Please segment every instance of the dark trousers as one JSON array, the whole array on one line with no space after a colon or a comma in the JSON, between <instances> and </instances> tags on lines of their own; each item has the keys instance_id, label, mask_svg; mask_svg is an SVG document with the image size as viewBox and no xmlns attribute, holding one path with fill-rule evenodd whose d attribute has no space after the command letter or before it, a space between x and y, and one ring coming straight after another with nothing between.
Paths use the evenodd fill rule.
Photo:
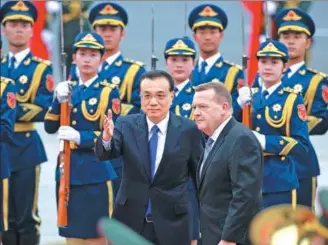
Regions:
<instances>
[{"instance_id":1,"label":"dark trousers","mask_svg":"<svg viewBox=\"0 0 328 245\"><path fill-rule=\"evenodd\" d=\"M21 170L16 172L12 172L9 181L9 227L7 232L3 233L3 245L32 245L39 244L40 228L41 220L38 214L38 194L40 174L40 164L35 167Z\"/></svg>"},{"instance_id":2,"label":"dark trousers","mask_svg":"<svg viewBox=\"0 0 328 245\"><path fill-rule=\"evenodd\" d=\"M316 189L317 186L316 181L316 177L313 178L299 179L299 187L297 190L297 204L303 205L312 208L314 208L314 204Z\"/></svg>"},{"instance_id":3,"label":"dark trousers","mask_svg":"<svg viewBox=\"0 0 328 245\"><path fill-rule=\"evenodd\" d=\"M112 181L113 189L114 199L114 201L118 193L120 187L121 181L122 172L122 168L120 165L119 167L115 167L114 169L117 175L117 178L113 180Z\"/></svg>"}]
</instances>

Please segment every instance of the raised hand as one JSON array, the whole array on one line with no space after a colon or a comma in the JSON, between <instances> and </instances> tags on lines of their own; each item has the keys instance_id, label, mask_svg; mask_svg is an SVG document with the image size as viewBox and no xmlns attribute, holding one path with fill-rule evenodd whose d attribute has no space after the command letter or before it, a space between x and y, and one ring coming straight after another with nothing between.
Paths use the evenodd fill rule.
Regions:
<instances>
[{"instance_id":1,"label":"raised hand","mask_svg":"<svg viewBox=\"0 0 328 245\"><path fill-rule=\"evenodd\" d=\"M113 136L114 128L114 124L112 118L112 112L109 108L107 116L105 114L105 117L103 125L103 135L102 137L104 141L110 141Z\"/></svg>"}]
</instances>

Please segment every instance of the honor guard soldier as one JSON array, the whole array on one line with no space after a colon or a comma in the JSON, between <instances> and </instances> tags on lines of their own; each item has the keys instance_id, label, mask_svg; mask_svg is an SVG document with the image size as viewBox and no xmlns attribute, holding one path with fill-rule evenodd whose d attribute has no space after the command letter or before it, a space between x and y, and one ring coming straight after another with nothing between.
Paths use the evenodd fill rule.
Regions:
<instances>
[{"instance_id":1,"label":"honor guard soldier","mask_svg":"<svg viewBox=\"0 0 328 245\"><path fill-rule=\"evenodd\" d=\"M313 20L307 13L300 9L294 8L288 8L277 13L275 21L280 42L284 43L287 46L289 54L289 60L287 64L288 68L284 73L283 80L283 86L291 88L303 95L305 105L308 118L307 121L310 135L322 135L326 133L328 129L328 80L327 75L316 71L306 66L305 61L305 57L307 50L311 47L312 37L315 32L315 25ZM316 178L320 173L319 164L318 159L312 144L310 144L310 148L309 157L305 158L298 156L298 162L301 162L297 167L297 172L299 179L300 185L298 193L297 203L303 205L314 208L316 188Z\"/></svg>"},{"instance_id":2,"label":"honor guard soldier","mask_svg":"<svg viewBox=\"0 0 328 245\"><path fill-rule=\"evenodd\" d=\"M192 74L192 78L191 82L193 86L196 86L203 83L215 81L224 83L226 87L232 95L234 114L239 115L240 107L237 102L238 92L237 91L239 80L243 80L243 73L241 67L224 60L219 50L219 45L223 39L224 33L228 23L228 19L224 10L217 6L212 4L203 4L198 6L191 11L188 21L191 29L194 33L193 35L195 40L199 47L200 55Z\"/></svg>"},{"instance_id":3,"label":"honor guard soldier","mask_svg":"<svg viewBox=\"0 0 328 245\"><path fill-rule=\"evenodd\" d=\"M2 238L2 233L8 229L8 199L9 183L8 179L10 175L10 164L8 156L7 148L7 144L12 140L12 136L14 131L14 126L16 118L16 104L15 85L13 80L6 78L1 76L0 87L0 97L1 101L0 114L0 133L1 131L0 150L1 154L0 159L0 201L1 205L0 212L0 245ZM0 53L1 55L2 40L0 40Z\"/></svg>"},{"instance_id":4,"label":"honor guard soldier","mask_svg":"<svg viewBox=\"0 0 328 245\"><path fill-rule=\"evenodd\" d=\"M263 193L264 207L267 207L279 204L290 204L296 205L297 194L296 190L299 186L298 177L296 173L296 166L299 165L298 158L307 158L309 151L309 136L307 126L307 116L302 95L293 89L284 87L281 80L284 69L288 60L288 50L286 46L278 41L269 40L262 43L257 53L259 72L260 77L263 82L263 86L252 88L253 92L252 105L252 121L254 133L260 142L264 151L265 160L263 182ZM244 105L248 103L251 99L251 92L244 92L251 89L247 87L243 87L239 89L240 95L238 100Z\"/></svg>"},{"instance_id":5,"label":"honor guard soldier","mask_svg":"<svg viewBox=\"0 0 328 245\"><path fill-rule=\"evenodd\" d=\"M174 80L175 84L175 90L174 88L175 95L170 110L177 115L193 120L193 110L191 106L194 94L194 90L189 80L195 63L196 53L196 49L194 44L187 36L182 38L174 38L168 41L165 48L164 55L168 72ZM192 245L196 245L199 238L199 227L200 227L198 202L195 182L189 181L189 196L193 212L192 213Z\"/></svg>"},{"instance_id":6,"label":"honor guard soldier","mask_svg":"<svg viewBox=\"0 0 328 245\"><path fill-rule=\"evenodd\" d=\"M140 112L139 78L145 72L144 65L142 62L135 61L124 58L121 53L119 45L121 40L125 39L125 28L128 23L128 16L126 11L123 7L115 3L107 2L105 3L100 3L96 5L90 10L89 21L95 32L103 37L105 45L105 52L102 63L99 68L99 76L104 77L109 82L119 87L120 91L120 96L122 103L122 115L125 115ZM76 66L72 65L70 80L76 80L79 76L79 71Z\"/></svg>"},{"instance_id":7,"label":"honor guard soldier","mask_svg":"<svg viewBox=\"0 0 328 245\"><path fill-rule=\"evenodd\" d=\"M121 115L131 114L140 112L140 77L145 71L143 63L127 59L122 56L119 45L121 40L125 39L125 28L128 23L128 15L125 9L117 3L106 2L97 4L90 10L89 21L95 32L99 34L104 39L105 47L105 53L99 68L99 75L112 84L117 85L120 91L120 97L122 104L122 108ZM116 196L120 186L122 168L120 160L116 159L111 161L112 164L118 176L118 178L113 181L114 196ZM79 71L73 63L71 71L71 80L76 80L78 77Z\"/></svg>"},{"instance_id":8,"label":"honor guard soldier","mask_svg":"<svg viewBox=\"0 0 328 245\"><path fill-rule=\"evenodd\" d=\"M29 41L33 34L33 25L37 18L37 10L33 3L29 1L8 1L1 6L0 15L0 19L2 26L2 32L7 39L9 44L9 54L1 59L1 75L15 81L16 100L17 100L16 120L12 139L12 143L8 144L8 154L10 163L11 173L9 181L10 186L9 197L9 230L3 234L3 244L6 245L18 244L23 245L32 245L39 244L41 219L38 215L38 189L40 174L40 164L47 161L46 153L40 137L34 126L34 122L43 122L46 113L51 104L53 96L54 83L52 75L52 68L50 62L33 56L28 47Z\"/></svg>"},{"instance_id":9,"label":"honor guard soldier","mask_svg":"<svg viewBox=\"0 0 328 245\"><path fill-rule=\"evenodd\" d=\"M82 245L91 243L94 244L102 244L103 240L99 236L97 232L97 223L101 217L110 217L113 207L113 196L111 180L115 178L116 174L112 166L109 161L99 161L96 157L93 150L95 141L102 129L104 117L110 108L113 113L113 118L116 119L120 114L121 108L119 95L119 91L116 86L109 83L104 79L97 75L98 68L105 51L104 42L101 36L93 32L83 32L78 35L75 40L73 46L73 52L76 57L76 64L80 72L80 77L78 82L65 81L58 84L56 90L56 96L45 118L45 131L52 134L58 132L58 136L60 140L69 140L71 145L70 170L70 196L68 206L68 226L65 228L59 228L59 235L67 238L68 245ZM71 126L60 126L61 114L61 103L66 102L70 94L71 114L70 113ZM59 188L59 180L60 170L58 163L56 176L57 186L57 193Z\"/></svg>"}]
</instances>

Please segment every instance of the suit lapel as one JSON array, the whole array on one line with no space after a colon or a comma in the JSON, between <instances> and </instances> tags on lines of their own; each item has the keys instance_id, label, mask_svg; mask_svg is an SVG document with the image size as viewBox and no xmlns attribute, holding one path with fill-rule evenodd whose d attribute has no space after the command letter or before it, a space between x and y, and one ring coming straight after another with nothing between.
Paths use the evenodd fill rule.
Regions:
<instances>
[{"instance_id":1,"label":"suit lapel","mask_svg":"<svg viewBox=\"0 0 328 245\"><path fill-rule=\"evenodd\" d=\"M208 168L211 163L213 158L218 150L225 140L225 138L227 134L230 130L236 123L236 120L233 118L231 118L227 124L225 126L217 139L214 144L207 158L204 163L200 177L198 187L200 187L204 179L204 177ZM197 175L199 175L200 167L200 166L202 162L200 162L198 172L197 170ZM203 160L202 158L201 161Z\"/></svg>"},{"instance_id":2,"label":"suit lapel","mask_svg":"<svg viewBox=\"0 0 328 245\"><path fill-rule=\"evenodd\" d=\"M177 146L180 136L182 130L180 129L181 125L181 122L177 116L172 113L170 113L170 117L168 125L167 133L165 143L163 155L158 168L156 172L154 178L154 182L156 179L161 173L165 167L165 165L170 163L171 160L169 154L170 152L174 152Z\"/></svg>"},{"instance_id":3,"label":"suit lapel","mask_svg":"<svg viewBox=\"0 0 328 245\"><path fill-rule=\"evenodd\" d=\"M140 114L137 119L136 123L136 127L134 127L134 131L135 137L136 138L138 142L136 142L137 146L139 150L139 154L141 161L141 167L144 171L145 175L151 182L150 165L149 153L148 142L148 127L146 119L146 115L144 113L140 113Z\"/></svg>"}]
</instances>

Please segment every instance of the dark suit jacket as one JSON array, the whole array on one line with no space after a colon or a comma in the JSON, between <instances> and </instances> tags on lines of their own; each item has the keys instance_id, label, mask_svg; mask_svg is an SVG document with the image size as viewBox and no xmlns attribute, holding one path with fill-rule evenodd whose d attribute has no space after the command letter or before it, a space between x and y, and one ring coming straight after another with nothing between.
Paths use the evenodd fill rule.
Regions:
<instances>
[{"instance_id":1,"label":"dark suit jacket","mask_svg":"<svg viewBox=\"0 0 328 245\"><path fill-rule=\"evenodd\" d=\"M201 147L200 143L202 136L193 121L175 115L170 112L170 116L163 155L159 166L155 175L154 180L151 180L148 144L148 128L145 114L142 113L121 117L117 120L114 131L114 135L111 141L111 149L107 152L102 145L102 137L100 136L96 144L96 155L102 160L116 158L123 155L122 182L116 200L113 217L129 226L134 230L141 233L143 228L147 203L150 197L152 204L152 213L157 236L161 244L180 245L189 245L191 240L191 233L190 229L191 221L191 209L189 199L187 193L190 174L195 177L197 165L201 154Z\"/></svg>"},{"instance_id":2,"label":"dark suit jacket","mask_svg":"<svg viewBox=\"0 0 328 245\"><path fill-rule=\"evenodd\" d=\"M204 164L201 175L199 177L200 163L197 170L197 184L199 192L200 210L200 219L202 240L204 245L217 245L222 239L244 245L249 244L248 235L248 229L250 222L254 216L262 208L262 196L261 192L263 173L263 155L261 147L257 139L250 130L243 125L232 118L223 129L213 146Z\"/></svg>"}]
</instances>

